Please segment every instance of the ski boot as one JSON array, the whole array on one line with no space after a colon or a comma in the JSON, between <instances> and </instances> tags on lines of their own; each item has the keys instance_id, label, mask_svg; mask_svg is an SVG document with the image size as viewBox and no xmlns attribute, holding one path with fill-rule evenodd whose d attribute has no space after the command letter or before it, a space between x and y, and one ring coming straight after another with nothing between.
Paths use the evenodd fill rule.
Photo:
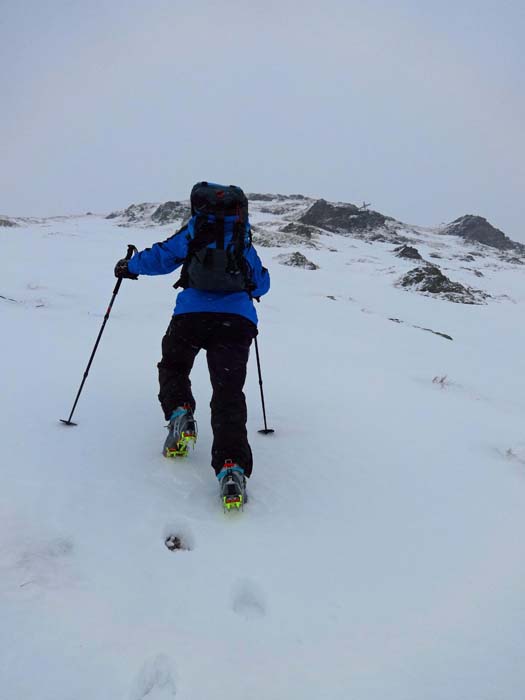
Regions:
<instances>
[{"instance_id":1,"label":"ski boot","mask_svg":"<svg viewBox=\"0 0 525 700\"><path fill-rule=\"evenodd\" d=\"M244 475L244 469L230 460L226 460L222 469L217 476L220 486L220 495L223 505L224 512L234 509L243 510L244 505L247 501L246 484L246 479Z\"/></svg>"},{"instance_id":2,"label":"ski boot","mask_svg":"<svg viewBox=\"0 0 525 700\"><path fill-rule=\"evenodd\" d=\"M192 410L190 404L184 404L173 411L167 427L169 432L164 444L163 451L163 455L170 458L181 457L187 457L190 445L194 447L197 436L197 426L193 416Z\"/></svg>"}]
</instances>

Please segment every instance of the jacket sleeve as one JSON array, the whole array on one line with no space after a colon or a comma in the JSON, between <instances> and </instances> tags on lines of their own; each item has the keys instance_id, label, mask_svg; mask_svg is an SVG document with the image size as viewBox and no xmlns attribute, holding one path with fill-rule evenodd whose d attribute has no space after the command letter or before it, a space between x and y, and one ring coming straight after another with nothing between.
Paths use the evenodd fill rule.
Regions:
<instances>
[{"instance_id":1,"label":"jacket sleeve","mask_svg":"<svg viewBox=\"0 0 525 700\"><path fill-rule=\"evenodd\" d=\"M245 253L245 257L250 267L252 281L256 288L251 291L252 297L259 297L267 293L270 288L270 276L268 270L263 265L253 245L251 245Z\"/></svg>"},{"instance_id":2,"label":"jacket sleeve","mask_svg":"<svg viewBox=\"0 0 525 700\"><path fill-rule=\"evenodd\" d=\"M131 273L141 275L158 275L171 273L179 267L184 261L186 257L188 249L189 235L186 227L185 227L165 241L156 243L153 246L135 254L128 263L128 269Z\"/></svg>"}]
</instances>

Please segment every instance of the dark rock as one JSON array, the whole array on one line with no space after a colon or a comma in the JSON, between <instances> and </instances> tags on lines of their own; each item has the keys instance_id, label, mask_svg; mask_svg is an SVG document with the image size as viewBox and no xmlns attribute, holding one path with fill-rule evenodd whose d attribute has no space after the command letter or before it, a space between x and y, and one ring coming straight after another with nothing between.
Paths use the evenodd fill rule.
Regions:
<instances>
[{"instance_id":1,"label":"dark rock","mask_svg":"<svg viewBox=\"0 0 525 700\"><path fill-rule=\"evenodd\" d=\"M142 220L148 213L150 209L150 206L147 202L142 204L134 205L130 205L124 212L124 216L128 221L132 222Z\"/></svg>"},{"instance_id":2,"label":"dark rock","mask_svg":"<svg viewBox=\"0 0 525 700\"><path fill-rule=\"evenodd\" d=\"M191 216L191 209L187 204L175 201L168 201L159 206L153 213L151 217L152 221L159 224L164 224L188 218Z\"/></svg>"},{"instance_id":3,"label":"dark rock","mask_svg":"<svg viewBox=\"0 0 525 700\"><path fill-rule=\"evenodd\" d=\"M286 254L278 256L277 258L281 264L289 266L297 267L309 270L316 270L320 268L314 263L306 258L303 254L298 251L290 254Z\"/></svg>"},{"instance_id":4,"label":"dark rock","mask_svg":"<svg viewBox=\"0 0 525 700\"><path fill-rule=\"evenodd\" d=\"M290 213L290 208L283 204L273 204L270 206L264 206L260 207L259 211L263 213L271 214L275 216L282 216Z\"/></svg>"},{"instance_id":5,"label":"dark rock","mask_svg":"<svg viewBox=\"0 0 525 700\"><path fill-rule=\"evenodd\" d=\"M295 235L304 238L309 241L318 236L320 232L316 227L310 226L297 222L293 222L288 224L281 230L283 233Z\"/></svg>"},{"instance_id":6,"label":"dark rock","mask_svg":"<svg viewBox=\"0 0 525 700\"><path fill-rule=\"evenodd\" d=\"M455 220L446 226L442 231L443 234L457 236L469 241L476 241L479 243L502 250L515 249L519 249L525 251L525 245L512 241L500 230L491 225L485 218L473 215L465 215Z\"/></svg>"},{"instance_id":7,"label":"dark rock","mask_svg":"<svg viewBox=\"0 0 525 700\"><path fill-rule=\"evenodd\" d=\"M439 295L450 301L458 303L475 304L481 303L489 296L483 292L466 287L459 283L451 281L436 265L428 264L423 266L415 268L403 276L398 284L404 288L413 288L418 292L434 295Z\"/></svg>"},{"instance_id":8,"label":"dark rock","mask_svg":"<svg viewBox=\"0 0 525 700\"><path fill-rule=\"evenodd\" d=\"M398 247L394 249L396 256L401 258L410 259L422 260L422 257L417 249L414 247L406 245Z\"/></svg>"},{"instance_id":9,"label":"dark rock","mask_svg":"<svg viewBox=\"0 0 525 700\"><path fill-rule=\"evenodd\" d=\"M451 336L442 332L436 331L432 329L416 325L409 324L411 327L432 333L439 336L449 340L454 340ZM391 317L390 316L389 320L398 324L405 324L405 322L397 318Z\"/></svg>"},{"instance_id":10,"label":"dark rock","mask_svg":"<svg viewBox=\"0 0 525 700\"><path fill-rule=\"evenodd\" d=\"M303 195L299 194L284 195L280 194L247 193L247 197L249 201L261 201L265 202L276 201L299 200L304 200L309 199Z\"/></svg>"},{"instance_id":11,"label":"dark rock","mask_svg":"<svg viewBox=\"0 0 525 700\"><path fill-rule=\"evenodd\" d=\"M191 548L185 541L181 536L172 534L165 539L165 544L167 548L171 551L190 551Z\"/></svg>"},{"instance_id":12,"label":"dark rock","mask_svg":"<svg viewBox=\"0 0 525 700\"><path fill-rule=\"evenodd\" d=\"M445 293L462 293L466 289L459 283L455 283L445 276L437 266L430 264L413 269L402 278L401 286L406 287L410 287L417 286L419 290L434 294Z\"/></svg>"},{"instance_id":13,"label":"dark rock","mask_svg":"<svg viewBox=\"0 0 525 700\"><path fill-rule=\"evenodd\" d=\"M0 218L0 227L17 227L18 225L17 223L7 218Z\"/></svg>"},{"instance_id":14,"label":"dark rock","mask_svg":"<svg viewBox=\"0 0 525 700\"><path fill-rule=\"evenodd\" d=\"M274 201L278 198L276 195L269 194L255 193L247 193L247 197L249 201L261 201L265 202Z\"/></svg>"},{"instance_id":15,"label":"dark rock","mask_svg":"<svg viewBox=\"0 0 525 700\"><path fill-rule=\"evenodd\" d=\"M453 341L453 337L445 333L437 331L434 330L429 328L418 326L413 326L416 328L432 333L436 335L452 341Z\"/></svg>"},{"instance_id":16,"label":"dark rock","mask_svg":"<svg viewBox=\"0 0 525 700\"><path fill-rule=\"evenodd\" d=\"M151 211L152 205L149 203L143 203L139 204L133 204L123 211L118 211L110 213L106 218L107 219L122 218L131 223L142 221L146 219Z\"/></svg>"},{"instance_id":17,"label":"dark rock","mask_svg":"<svg viewBox=\"0 0 525 700\"><path fill-rule=\"evenodd\" d=\"M338 233L344 232L348 233L370 231L384 225L387 219L386 217L379 213L365 209L359 208L352 204L336 204L330 203L323 199L319 199L297 220L302 223Z\"/></svg>"}]
</instances>

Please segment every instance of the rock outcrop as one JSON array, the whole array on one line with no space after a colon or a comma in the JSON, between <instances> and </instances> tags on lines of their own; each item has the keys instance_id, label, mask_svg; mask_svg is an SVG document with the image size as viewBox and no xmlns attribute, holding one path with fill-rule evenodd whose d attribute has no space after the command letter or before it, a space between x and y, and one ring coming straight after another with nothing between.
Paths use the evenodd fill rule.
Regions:
<instances>
[{"instance_id":1,"label":"rock outcrop","mask_svg":"<svg viewBox=\"0 0 525 700\"><path fill-rule=\"evenodd\" d=\"M0 217L0 227L17 227L18 225L17 223L6 217Z\"/></svg>"},{"instance_id":2,"label":"rock outcrop","mask_svg":"<svg viewBox=\"0 0 525 700\"><path fill-rule=\"evenodd\" d=\"M321 198L315 202L297 221L336 233L346 233L372 231L384 225L388 218L379 213L358 207L352 204L331 203Z\"/></svg>"},{"instance_id":3,"label":"rock outcrop","mask_svg":"<svg viewBox=\"0 0 525 700\"><path fill-rule=\"evenodd\" d=\"M407 245L403 245L393 249L397 257L406 259L417 260L421 260L423 259L418 250L414 247Z\"/></svg>"},{"instance_id":4,"label":"rock outcrop","mask_svg":"<svg viewBox=\"0 0 525 700\"><path fill-rule=\"evenodd\" d=\"M132 204L127 209L119 211L115 211L109 214L105 219L114 219L118 218L128 223L143 223L145 220L150 218L152 213L158 206L150 203L142 203L140 204Z\"/></svg>"},{"instance_id":5,"label":"rock outcrop","mask_svg":"<svg viewBox=\"0 0 525 700\"><path fill-rule=\"evenodd\" d=\"M481 304L488 298L487 294L481 291L470 288L449 279L437 266L430 264L426 264L410 271L399 280L398 286L408 289L413 289L417 291L428 295L437 296L452 302L468 304Z\"/></svg>"},{"instance_id":6,"label":"rock outcrop","mask_svg":"<svg viewBox=\"0 0 525 700\"><path fill-rule=\"evenodd\" d=\"M168 201L158 206L151 216L152 221L158 224L163 224L172 223L175 221L181 221L187 219L191 216L191 210L187 203L176 201Z\"/></svg>"},{"instance_id":7,"label":"rock outcrop","mask_svg":"<svg viewBox=\"0 0 525 700\"><path fill-rule=\"evenodd\" d=\"M491 225L486 219L480 216L470 215L465 215L453 221L442 229L442 233L448 235L458 236L468 241L474 241L501 250L506 250L515 249L525 253L525 245L515 242L510 239L500 230Z\"/></svg>"},{"instance_id":8,"label":"rock outcrop","mask_svg":"<svg viewBox=\"0 0 525 700\"><path fill-rule=\"evenodd\" d=\"M298 251L290 254L286 254L280 255L276 258L281 264L289 266L301 268L309 270L316 270L320 267L314 263L306 258L303 254Z\"/></svg>"},{"instance_id":9,"label":"rock outcrop","mask_svg":"<svg viewBox=\"0 0 525 700\"><path fill-rule=\"evenodd\" d=\"M294 236L298 236L306 241L310 241L315 240L318 236L320 232L317 228L304 224L297 222L291 222L282 228L281 231L286 234Z\"/></svg>"},{"instance_id":10,"label":"rock outcrop","mask_svg":"<svg viewBox=\"0 0 525 700\"><path fill-rule=\"evenodd\" d=\"M281 194L257 193L248 193L247 197L249 201L270 202L283 202L291 200L306 200L309 198L305 196L300 194L283 195Z\"/></svg>"}]
</instances>

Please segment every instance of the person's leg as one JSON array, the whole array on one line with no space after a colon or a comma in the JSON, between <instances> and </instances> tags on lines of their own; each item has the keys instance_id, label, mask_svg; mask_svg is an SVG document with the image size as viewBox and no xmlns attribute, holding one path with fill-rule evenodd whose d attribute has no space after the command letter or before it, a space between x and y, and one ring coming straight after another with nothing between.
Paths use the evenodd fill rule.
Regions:
<instances>
[{"instance_id":1,"label":"person's leg","mask_svg":"<svg viewBox=\"0 0 525 700\"><path fill-rule=\"evenodd\" d=\"M196 356L201 347L199 333L200 327L198 314L188 314L173 317L162 340L162 360L158 363L159 385L160 389L158 395L165 417L169 421L174 409L188 403L195 412L195 401L191 389L190 373Z\"/></svg>"},{"instance_id":2,"label":"person's leg","mask_svg":"<svg viewBox=\"0 0 525 700\"><path fill-rule=\"evenodd\" d=\"M257 332L256 326L242 316L220 316L214 328L207 346L207 359L213 391L211 403L211 421L213 433L212 466L218 475L227 459L242 467L246 476L250 476L253 464L251 449L248 440L246 427L247 415L246 402L243 387L245 382L250 345Z\"/></svg>"}]
</instances>

